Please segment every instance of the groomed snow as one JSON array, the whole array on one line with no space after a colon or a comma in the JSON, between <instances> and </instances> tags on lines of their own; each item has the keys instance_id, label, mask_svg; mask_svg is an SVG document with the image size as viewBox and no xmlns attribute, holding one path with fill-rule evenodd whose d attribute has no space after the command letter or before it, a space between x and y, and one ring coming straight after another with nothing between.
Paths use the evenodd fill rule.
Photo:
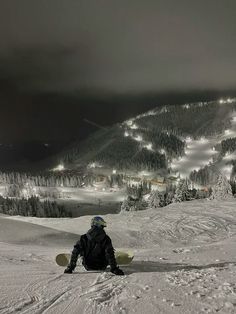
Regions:
<instances>
[{"instance_id":1,"label":"groomed snow","mask_svg":"<svg viewBox=\"0 0 236 314\"><path fill-rule=\"evenodd\" d=\"M205 200L173 204L168 207L137 212L133 212L104 216L108 224L107 232L111 237L116 248L128 248L134 251L135 257L132 264L123 268L126 275L122 277L117 277L108 272L87 272L80 266L76 267L76 271L73 275L63 274L63 268L57 267L54 261L55 255L59 252L70 252L77 237L88 229L91 216L85 216L71 219L67 218L58 219L0 216L0 313L83 313L210 313L235 313L236 309L236 199L219 202Z\"/></svg>"}]
</instances>

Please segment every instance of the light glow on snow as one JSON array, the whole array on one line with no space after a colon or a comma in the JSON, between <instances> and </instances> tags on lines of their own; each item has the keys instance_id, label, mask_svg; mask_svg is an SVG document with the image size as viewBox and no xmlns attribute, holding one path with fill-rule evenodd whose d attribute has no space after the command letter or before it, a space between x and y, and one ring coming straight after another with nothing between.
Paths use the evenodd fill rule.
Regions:
<instances>
[{"instance_id":1,"label":"light glow on snow","mask_svg":"<svg viewBox=\"0 0 236 314\"><path fill-rule=\"evenodd\" d=\"M141 142L143 140L142 136L138 135L139 136L134 137L135 140Z\"/></svg>"},{"instance_id":2,"label":"light glow on snow","mask_svg":"<svg viewBox=\"0 0 236 314\"><path fill-rule=\"evenodd\" d=\"M27 189L22 189L22 192L25 196L27 193Z\"/></svg>"},{"instance_id":3,"label":"light glow on snow","mask_svg":"<svg viewBox=\"0 0 236 314\"><path fill-rule=\"evenodd\" d=\"M221 170L223 175L229 180L232 173L233 165L225 165Z\"/></svg>"},{"instance_id":4,"label":"light glow on snow","mask_svg":"<svg viewBox=\"0 0 236 314\"><path fill-rule=\"evenodd\" d=\"M230 161L228 160L236 159L236 151L234 152L227 152L225 156L224 155L223 160Z\"/></svg>"},{"instance_id":5,"label":"light glow on snow","mask_svg":"<svg viewBox=\"0 0 236 314\"><path fill-rule=\"evenodd\" d=\"M131 126L133 124L133 120L131 119L127 121L126 120L126 124L129 126Z\"/></svg>"},{"instance_id":6,"label":"light glow on snow","mask_svg":"<svg viewBox=\"0 0 236 314\"><path fill-rule=\"evenodd\" d=\"M207 143L208 140L204 137L201 137L199 141L201 143Z\"/></svg>"},{"instance_id":7,"label":"light glow on snow","mask_svg":"<svg viewBox=\"0 0 236 314\"><path fill-rule=\"evenodd\" d=\"M229 103L227 104L235 102L236 100L235 98L231 98L229 97L226 99L221 98L219 101L220 104L226 104Z\"/></svg>"},{"instance_id":8,"label":"light glow on snow","mask_svg":"<svg viewBox=\"0 0 236 314\"><path fill-rule=\"evenodd\" d=\"M90 168L95 168L96 167L96 163L92 163L87 166Z\"/></svg>"},{"instance_id":9,"label":"light glow on snow","mask_svg":"<svg viewBox=\"0 0 236 314\"><path fill-rule=\"evenodd\" d=\"M148 176L153 175L153 173L148 171L142 170L144 171L141 171L137 174L140 176Z\"/></svg>"},{"instance_id":10,"label":"light glow on snow","mask_svg":"<svg viewBox=\"0 0 236 314\"><path fill-rule=\"evenodd\" d=\"M188 143L192 142L192 138L190 137L186 137L186 140L184 140Z\"/></svg>"},{"instance_id":11,"label":"light glow on snow","mask_svg":"<svg viewBox=\"0 0 236 314\"><path fill-rule=\"evenodd\" d=\"M63 164L60 164L52 170L57 171L61 171L65 170L65 168Z\"/></svg>"},{"instance_id":12,"label":"light glow on snow","mask_svg":"<svg viewBox=\"0 0 236 314\"><path fill-rule=\"evenodd\" d=\"M153 150L152 145L151 143L144 145L144 149L145 148L151 151Z\"/></svg>"},{"instance_id":13,"label":"light glow on snow","mask_svg":"<svg viewBox=\"0 0 236 314\"><path fill-rule=\"evenodd\" d=\"M138 129L138 126L135 124L134 124L129 127L132 129Z\"/></svg>"},{"instance_id":14,"label":"light glow on snow","mask_svg":"<svg viewBox=\"0 0 236 314\"><path fill-rule=\"evenodd\" d=\"M230 136L236 136L236 132L232 130L227 129L226 131L225 129L225 135Z\"/></svg>"},{"instance_id":15,"label":"light glow on snow","mask_svg":"<svg viewBox=\"0 0 236 314\"><path fill-rule=\"evenodd\" d=\"M161 113L167 113L168 111L169 110L165 107L163 107L160 112Z\"/></svg>"},{"instance_id":16,"label":"light glow on snow","mask_svg":"<svg viewBox=\"0 0 236 314\"><path fill-rule=\"evenodd\" d=\"M102 168L102 165L96 162L92 162L94 163L90 163L88 166L88 168Z\"/></svg>"}]
</instances>

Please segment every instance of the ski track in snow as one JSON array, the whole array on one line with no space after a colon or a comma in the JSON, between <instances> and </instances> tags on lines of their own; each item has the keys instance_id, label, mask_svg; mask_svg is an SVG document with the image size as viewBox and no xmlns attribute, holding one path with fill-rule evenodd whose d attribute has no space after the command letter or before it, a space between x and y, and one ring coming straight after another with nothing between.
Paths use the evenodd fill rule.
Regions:
<instances>
[{"instance_id":1,"label":"ski track in snow","mask_svg":"<svg viewBox=\"0 0 236 314\"><path fill-rule=\"evenodd\" d=\"M111 299L114 301L114 299L123 289L122 281L126 277L117 277L108 273L95 273L85 274L83 279L76 273L72 275L60 274L49 280L47 279L40 280L39 278L34 282L28 285L24 290L25 296L15 300L12 305L12 301L0 308L0 313L13 313L18 312L25 314L35 313L39 314L48 313L78 313L78 307L82 304L86 313L97 313L96 308L100 308L107 307ZM96 278L92 283L88 285L87 275L91 279L95 274ZM113 309L116 307L112 304Z\"/></svg>"},{"instance_id":2,"label":"ski track in snow","mask_svg":"<svg viewBox=\"0 0 236 314\"><path fill-rule=\"evenodd\" d=\"M109 272L87 272L80 266L76 267L76 272L71 275L62 273L64 269L56 266L54 261L56 253L71 250L74 243L69 247L58 246L58 239L54 247L53 242L49 242L48 246L36 244L23 242L15 243L11 237L8 242L0 242L0 314L16 313L29 314L64 314L83 313L89 314L168 313L213 313L232 314L236 312L236 248L235 244L236 236L236 200L232 199L224 202L204 201L197 201L175 204L164 208L106 216L108 224L107 232L114 241L115 248L127 247L134 250L135 258L131 265L122 267L126 275L122 277L115 276ZM21 223L25 232L27 220L33 223L40 237L40 224L47 228L51 227L62 231L59 235L63 236L63 231L67 231L82 233L88 227L91 217L86 216L73 219L43 219L22 217L6 218L0 217L0 219L7 219L18 220L18 231ZM21 234L17 234L17 240L21 241ZM29 230L33 231L32 224Z\"/></svg>"}]
</instances>

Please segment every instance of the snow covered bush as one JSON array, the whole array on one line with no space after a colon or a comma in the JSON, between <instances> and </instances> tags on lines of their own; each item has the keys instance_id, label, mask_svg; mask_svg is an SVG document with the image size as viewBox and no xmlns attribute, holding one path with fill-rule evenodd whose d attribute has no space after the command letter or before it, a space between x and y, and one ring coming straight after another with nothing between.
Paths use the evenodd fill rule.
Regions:
<instances>
[{"instance_id":1,"label":"snow covered bush","mask_svg":"<svg viewBox=\"0 0 236 314\"><path fill-rule=\"evenodd\" d=\"M155 208L160 207L161 197L159 191L155 190L151 192L149 198L147 200L148 206L151 208Z\"/></svg>"},{"instance_id":2,"label":"snow covered bush","mask_svg":"<svg viewBox=\"0 0 236 314\"><path fill-rule=\"evenodd\" d=\"M191 199L191 195L188 188L188 184L187 180L180 180L180 181L177 187L174 195L173 202L178 202L189 201Z\"/></svg>"},{"instance_id":3,"label":"snow covered bush","mask_svg":"<svg viewBox=\"0 0 236 314\"><path fill-rule=\"evenodd\" d=\"M212 188L212 193L209 198L210 200L215 199L220 199L218 200L229 198L233 197L232 196L232 189L230 184L225 176L224 176L220 173L218 176L217 182L216 183Z\"/></svg>"},{"instance_id":4,"label":"snow covered bush","mask_svg":"<svg viewBox=\"0 0 236 314\"><path fill-rule=\"evenodd\" d=\"M146 209L148 205L146 201L141 198L142 199L133 199L132 197L128 196L127 199L124 200L121 205L121 212L130 211L135 211L142 210Z\"/></svg>"},{"instance_id":5,"label":"snow covered bush","mask_svg":"<svg viewBox=\"0 0 236 314\"><path fill-rule=\"evenodd\" d=\"M230 181L231 189L232 189L232 193L236 198L236 181Z\"/></svg>"}]
</instances>

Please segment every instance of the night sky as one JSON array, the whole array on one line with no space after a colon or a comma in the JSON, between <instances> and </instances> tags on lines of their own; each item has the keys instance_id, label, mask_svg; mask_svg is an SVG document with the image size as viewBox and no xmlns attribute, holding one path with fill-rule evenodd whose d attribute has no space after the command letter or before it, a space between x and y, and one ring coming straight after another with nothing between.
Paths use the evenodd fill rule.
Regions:
<instances>
[{"instance_id":1,"label":"night sky","mask_svg":"<svg viewBox=\"0 0 236 314\"><path fill-rule=\"evenodd\" d=\"M180 103L197 100L205 100L222 96L236 96L236 0L200 0L196 1L184 0L92 0L0 0L0 143L36 141L55 141L69 142L76 139L82 139L95 129L82 120L86 118L102 125L110 125L161 104Z\"/></svg>"}]
</instances>

